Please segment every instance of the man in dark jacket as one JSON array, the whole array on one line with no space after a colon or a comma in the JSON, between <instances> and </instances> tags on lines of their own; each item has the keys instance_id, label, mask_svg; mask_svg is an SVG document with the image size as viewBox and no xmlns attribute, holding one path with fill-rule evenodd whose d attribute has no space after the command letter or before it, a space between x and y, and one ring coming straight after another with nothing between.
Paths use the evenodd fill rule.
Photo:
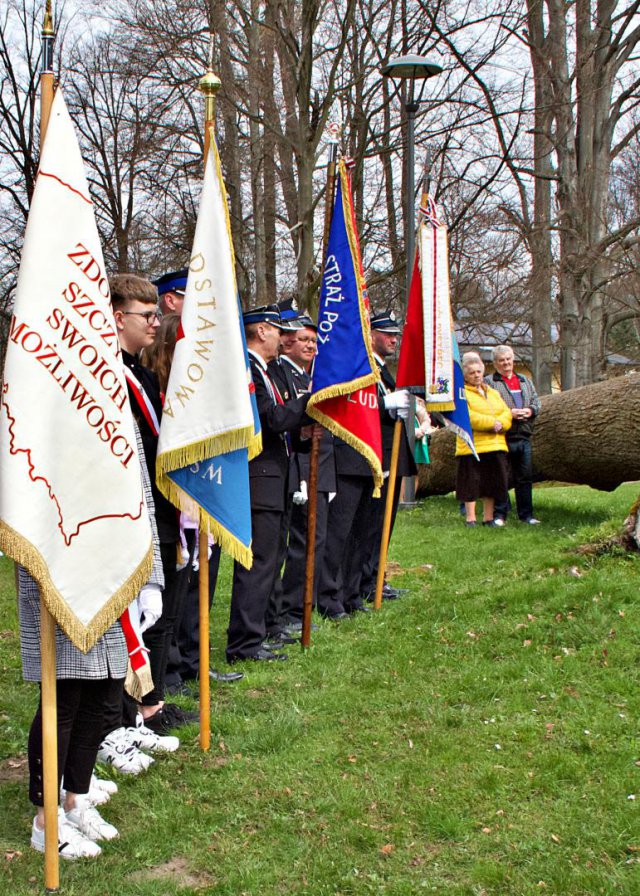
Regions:
<instances>
[{"instance_id":1,"label":"man in dark jacket","mask_svg":"<svg viewBox=\"0 0 640 896\"><path fill-rule=\"evenodd\" d=\"M396 351L400 334L400 327L392 312L382 312L371 316L371 334L373 354L381 376L378 386L382 443L382 463L385 480L379 501L372 501L367 540L367 549L365 554L360 588L363 596L372 599L375 593L378 571L380 549L387 496L387 489L395 425L398 415L404 420L409 407L409 396L403 389L396 392L395 379L385 363ZM400 442L389 540L392 534L398 505L402 478L415 475L417 471L406 432L403 425ZM383 593L383 599L396 599L401 593L385 582Z\"/></svg>"},{"instance_id":2,"label":"man in dark jacket","mask_svg":"<svg viewBox=\"0 0 640 896\"><path fill-rule=\"evenodd\" d=\"M495 370L494 374L485 378L486 383L496 389L510 409L513 420L512 425L506 435L512 479L515 491L517 513L521 522L534 526L540 522L533 516L532 489L532 461L531 440L534 420L541 408L534 384L530 379L515 372L514 367L514 354L510 346L500 345L493 350L492 356ZM497 524L504 525L509 509L509 503L495 504L494 519Z\"/></svg>"},{"instance_id":3,"label":"man in dark jacket","mask_svg":"<svg viewBox=\"0 0 640 896\"><path fill-rule=\"evenodd\" d=\"M268 602L278 570L278 547L282 518L286 505L289 459L292 441L299 437L301 424L309 422L305 415L309 394L285 402L268 371L268 363L277 357L281 319L276 305L247 311L243 317L255 394L262 431L262 452L249 463L251 506L253 565L249 571L239 563L235 563L226 655L229 662L247 659L260 660L280 659L286 656L266 649L263 645L266 635L266 614Z\"/></svg>"}]
</instances>

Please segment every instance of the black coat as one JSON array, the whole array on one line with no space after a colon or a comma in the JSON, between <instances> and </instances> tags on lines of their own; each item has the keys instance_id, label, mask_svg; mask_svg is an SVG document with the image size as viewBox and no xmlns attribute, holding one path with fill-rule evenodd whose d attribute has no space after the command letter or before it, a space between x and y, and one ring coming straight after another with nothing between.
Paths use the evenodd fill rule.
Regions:
<instances>
[{"instance_id":1,"label":"black coat","mask_svg":"<svg viewBox=\"0 0 640 896\"><path fill-rule=\"evenodd\" d=\"M269 372L276 383L283 397L295 398L305 394L308 390L311 380L309 374L292 365L285 357L277 362L272 362L269 366ZM325 428L319 445L318 460L318 492L335 492L337 487L336 468L334 454L334 439L332 434ZM292 454L289 472L289 492L293 493L299 489L301 481L309 482L309 451L297 451Z\"/></svg>"},{"instance_id":2,"label":"black coat","mask_svg":"<svg viewBox=\"0 0 640 896\"><path fill-rule=\"evenodd\" d=\"M177 510L157 488L155 471L158 437L147 421L132 390L128 387L131 408L140 430L149 477L151 482L159 540L163 543L176 542L179 538L179 515ZM158 421L162 419L162 401L157 377L154 372L140 364L137 358L123 349L122 358L124 365L132 371L153 407Z\"/></svg>"},{"instance_id":3,"label":"black coat","mask_svg":"<svg viewBox=\"0 0 640 896\"><path fill-rule=\"evenodd\" d=\"M395 391L396 386L394 378L385 364L379 366L382 385L378 383L378 397L379 401L383 459L383 470L388 471L390 467L394 430L396 420L384 407L384 394ZM397 473L397 477L411 476L416 474L417 470L408 439L405 426L403 424L399 449ZM414 421L410 421L412 426Z\"/></svg>"},{"instance_id":4,"label":"black coat","mask_svg":"<svg viewBox=\"0 0 640 896\"><path fill-rule=\"evenodd\" d=\"M298 440L300 426L308 422L305 412L309 394L281 403L274 401L265 382L265 376L258 361L250 354L249 359L262 432L262 452L249 463L251 502L252 509L285 511L289 461L289 455L285 433L291 434L294 447L301 447Z\"/></svg>"}]
</instances>

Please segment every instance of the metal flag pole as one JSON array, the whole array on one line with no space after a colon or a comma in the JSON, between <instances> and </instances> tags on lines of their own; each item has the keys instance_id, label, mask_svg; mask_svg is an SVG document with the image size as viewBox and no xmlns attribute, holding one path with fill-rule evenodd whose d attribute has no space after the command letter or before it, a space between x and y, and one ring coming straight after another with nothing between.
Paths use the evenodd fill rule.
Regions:
<instances>
[{"instance_id":1,"label":"metal flag pole","mask_svg":"<svg viewBox=\"0 0 640 896\"><path fill-rule=\"evenodd\" d=\"M46 893L59 892L58 814L59 795L58 778L56 656L55 622L45 603L41 591L40 602L41 671L41 682L43 773L43 791L45 830L44 883ZM53 59L55 35L51 5L51 0L47 0L42 33L42 66L40 80L41 103L40 112L40 154L44 144L54 93L54 82Z\"/></svg>"},{"instance_id":2,"label":"metal flag pole","mask_svg":"<svg viewBox=\"0 0 640 896\"><path fill-rule=\"evenodd\" d=\"M310 455L308 492L305 584L303 600L303 614L301 644L303 649L310 647L311 621L315 573L315 556L317 513L317 490L319 443L321 436L316 434L316 427L314 426ZM341 127L337 122L329 125L327 177L325 197L325 215L324 219L322 272L324 270L335 197L336 165Z\"/></svg>"},{"instance_id":3,"label":"metal flag pole","mask_svg":"<svg viewBox=\"0 0 640 896\"><path fill-rule=\"evenodd\" d=\"M209 667L210 669L209 596L210 585L209 579L208 530L200 524L199 531L199 668L200 744L202 751L208 751L210 747L210 724L211 720ZM211 38L208 70L198 83L205 100L204 145L203 159L205 164L212 140L215 134L216 95L221 85L221 81L213 72L213 38Z\"/></svg>"}]
</instances>

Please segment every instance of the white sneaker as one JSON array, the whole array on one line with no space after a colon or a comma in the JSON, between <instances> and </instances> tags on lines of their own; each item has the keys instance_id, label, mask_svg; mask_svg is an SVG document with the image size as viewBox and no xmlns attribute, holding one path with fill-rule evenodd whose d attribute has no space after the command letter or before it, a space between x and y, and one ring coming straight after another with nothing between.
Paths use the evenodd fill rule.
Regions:
<instances>
[{"instance_id":1,"label":"white sneaker","mask_svg":"<svg viewBox=\"0 0 640 896\"><path fill-rule=\"evenodd\" d=\"M93 773L91 780L90 790L100 790L107 793L111 796L118 792L118 787L116 783L107 779L100 779Z\"/></svg>"},{"instance_id":2,"label":"white sneaker","mask_svg":"<svg viewBox=\"0 0 640 896\"><path fill-rule=\"evenodd\" d=\"M90 787L89 792L85 795L89 802L94 806L103 805L110 801L111 795L105 791ZM65 801L66 797L66 790L61 787L60 794L60 800L62 804Z\"/></svg>"},{"instance_id":3,"label":"white sneaker","mask_svg":"<svg viewBox=\"0 0 640 896\"><path fill-rule=\"evenodd\" d=\"M527 520L526 519L527 524L532 525L537 525L541 524L539 520L533 517L532 517Z\"/></svg>"},{"instance_id":4,"label":"white sneaker","mask_svg":"<svg viewBox=\"0 0 640 896\"><path fill-rule=\"evenodd\" d=\"M145 726L142 715L138 714L136 720L136 728L127 728L126 731L129 743L135 747L153 752L174 752L179 748L180 744L179 738L175 736L166 736L157 734Z\"/></svg>"},{"instance_id":5,"label":"white sneaker","mask_svg":"<svg viewBox=\"0 0 640 896\"><path fill-rule=\"evenodd\" d=\"M63 809L59 809L58 816L58 850L60 857L72 860L82 858L95 858L101 854L101 846L84 836L74 825L69 822ZM34 818L31 837L31 846L38 851L45 852L45 831L39 829Z\"/></svg>"},{"instance_id":6,"label":"white sneaker","mask_svg":"<svg viewBox=\"0 0 640 896\"><path fill-rule=\"evenodd\" d=\"M497 517L499 518L494 518L494 525L498 527L503 527L507 524L506 523L504 519Z\"/></svg>"},{"instance_id":7,"label":"white sneaker","mask_svg":"<svg viewBox=\"0 0 640 896\"><path fill-rule=\"evenodd\" d=\"M149 756L130 744L125 728L121 727L110 733L101 743L97 756L98 760L112 766L122 773L136 775L145 770L155 761Z\"/></svg>"},{"instance_id":8,"label":"white sneaker","mask_svg":"<svg viewBox=\"0 0 640 896\"><path fill-rule=\"evenodd\" d=\"M92 841L105 840L109 841L119 837L118 830L102 818L97 810L85 796L77 795L75 807L65 813L68 822L75 826L85 837Z\"/></svg>"}]
</instances>

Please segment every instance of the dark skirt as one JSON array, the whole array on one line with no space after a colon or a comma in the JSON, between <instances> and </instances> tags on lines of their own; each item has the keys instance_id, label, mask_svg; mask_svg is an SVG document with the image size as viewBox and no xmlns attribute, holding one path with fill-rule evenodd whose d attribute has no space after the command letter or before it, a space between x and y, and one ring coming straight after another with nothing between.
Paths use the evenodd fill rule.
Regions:
<instances>
[{"instance_id":1,"label":"dark skirt","mask_svg":"<svg viewBox=\"0 0 640 896\"><path fill-rule=\"evenodd\" d=\"M497 451L480 454L478 462L472 455L457 456L456 495L457 500L463 502L471 502L481 498L494 498L497 503L505 503L508 498L508 477L509 469L507 452Z\"/></svg>"}]
</instances>

